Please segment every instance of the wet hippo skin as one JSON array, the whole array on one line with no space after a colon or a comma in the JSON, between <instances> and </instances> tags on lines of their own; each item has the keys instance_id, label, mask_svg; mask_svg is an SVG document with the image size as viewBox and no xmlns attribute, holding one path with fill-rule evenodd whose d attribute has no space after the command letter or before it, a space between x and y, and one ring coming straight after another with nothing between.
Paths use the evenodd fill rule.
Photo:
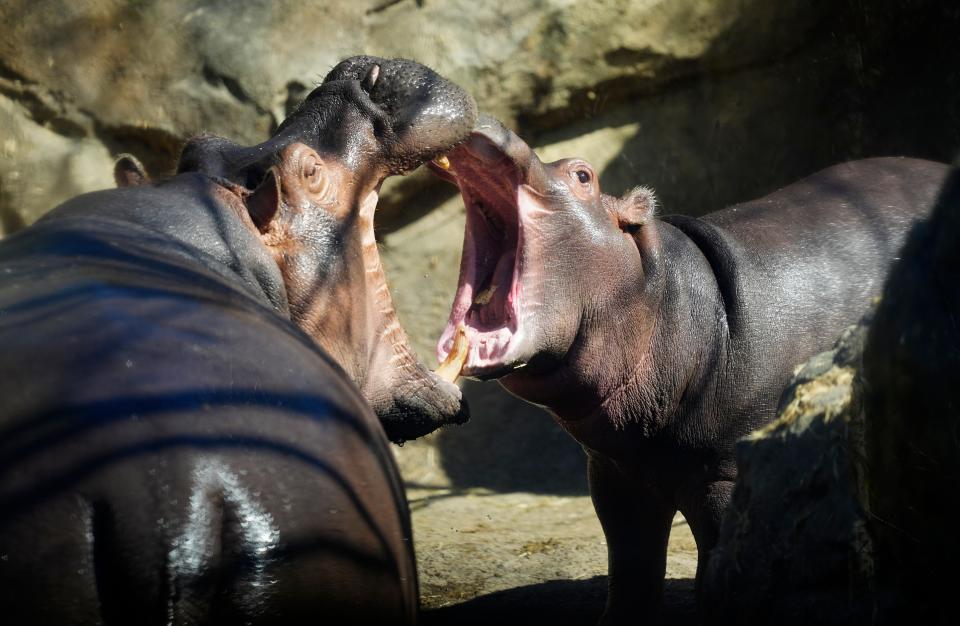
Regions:
<instances>
[{"instance_id":1,"label":"wet hippo skin","mask_svg":"<svg viewBox=\"0 0 960 626\"><path fill-rule=\"evenodd\" d=\"M656 218L654 192L640 187L619 198L602 194L593 167L578 158L543 164L525 142L492 118L482 118L470 139L450 152L445 167L433 166L437 174L459 185L468 213L459 285L448 325L438 344L438 357L446 358L458 335L469 341L462 374L485 379L495 378L511 392L546 409L586 450L591 495L607 540L609 555L609 595L602 623L639 623L656 616L660 601L671 522L678 509L686 517L698 543L698 579L717 537L720 520L737 474L733 443L774 417L778 400L795 366L831 346L843 328L857 321L876 295L911 226L927 214L948 171L947 165L906 158L869 159L834 166L765 197L698 218L679 216Z\"/></svg>"},{"instance_id":2,"label":"wet hippo skin","mask_svg":"<svg viewBox=\"0 0 960 626\"><path fill-rule=\"evenodd\" d=\"M152 184L133 158L119 161L115 177L123 188L79 196L0 244L0 589L4 624L175 624L308 623L409 624L417 619L417 586L407 505L386 438L405 440L467 417L458 389L416 363L394 314L373 240L373 212L383 178L409 170L464 138L475 122L475 104L462 90L414 62L359 56L340 63L266 144L245 148L216 137L199 136L186 145L177 176Z\"/></svg>"}]
</instances>

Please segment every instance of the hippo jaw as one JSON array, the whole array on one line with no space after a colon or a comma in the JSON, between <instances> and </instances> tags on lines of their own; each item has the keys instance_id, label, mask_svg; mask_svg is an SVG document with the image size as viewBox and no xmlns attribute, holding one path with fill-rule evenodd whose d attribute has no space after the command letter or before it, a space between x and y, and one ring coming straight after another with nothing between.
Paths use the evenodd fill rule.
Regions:
<instances>
[{"instance_id":1,"label":"hippo jaw","mask_svg":"<svg viewBox=\"0 0 960 626\"><path fill-rule=\"evenodd\" d=\"M485 379L499 377L526 365L534 355L530 331L537 326L538 303L542 298L536 216L543 208L539 193L528 183L528 170L505 153L499 143L498 126L487 127L481 123L468 140L447 154L445 162L431 162L430 167L441 177L459 186L466 210L466 225L458 286L447 324L437 344L437 357L442 362L447 361L459 332L466 334L467 352L461 372L465 376Z\"/></svg>"},{"instance_id":2,"label":"hippo jaw","mask_svg":"<svg viewBox=\"0 0 960 626\"><path fill-rule=\"evenodd\" d=\"M361 244L368 295L376 329L372 334L369 363L361 384L361 390L382 423L391 441L398 442L414 439L427 434L444 424L464 424L469 418L469 409L458 386L429 370L417 357L397 316L381 262L373 228L373 216L378 195L374 191L362 205L360 212Z\"/></svg>"}]
</instances>

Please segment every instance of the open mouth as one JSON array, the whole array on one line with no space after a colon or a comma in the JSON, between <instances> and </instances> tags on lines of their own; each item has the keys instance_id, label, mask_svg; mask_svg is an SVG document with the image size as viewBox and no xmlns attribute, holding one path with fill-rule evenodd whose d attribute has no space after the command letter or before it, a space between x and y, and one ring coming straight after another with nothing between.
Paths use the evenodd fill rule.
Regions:
<instances>
[{"instance_id":1,"label":"open mouth","mask_svg":"<svg viewBox=\"0 0 960 626\"><path fill-rule=\"evenodd\" d=\"M483 378L498 377L520 364L511 356L520 330L520 313L522 309L523 225L518 207L518 190L523 181L520 168L490 139L476 130L468 140L442 158L429 163L435 173L459 186L466 210L466 224L459 282L448 323L438 343L437 356L443 362L462 362L461 375Z\"/></svg>"},{"instance_id":2,"label":"open mouth","mask_svg":"<svg viewBox=\"0 0 960 626\"><path fill-rule=\"evenodd\" d=\"M418 438L445 424L463 424L469 417L469 411L453 376L440 371L432 372L419 360L398 320L383 268L375 236L374 221L381 180L370 189L361 190L353 228L359 229L360 254L363 265L367 293L372 297L371 308L375 313L370 362L365 379L359 386L380 419L388 437L395 442ZM276 206L290 201L279 168L275 166L268 169L264 179L251 189L247 180L237 176L241 183L219 177L212 180L234 197L251 218L256 227L262 226L258 216L260 204ZM295 194L296 183L291 183L288 189Z\"/></svg>"}]
</instances>

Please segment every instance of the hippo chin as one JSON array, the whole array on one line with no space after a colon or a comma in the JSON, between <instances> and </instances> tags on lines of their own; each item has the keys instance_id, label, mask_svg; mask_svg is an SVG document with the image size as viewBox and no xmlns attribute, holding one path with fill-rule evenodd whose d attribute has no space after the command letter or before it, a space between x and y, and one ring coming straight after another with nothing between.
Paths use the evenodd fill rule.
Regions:
<instances>
[{"instance_id":1,"label":"hippo chin","mask_svg":"<svg viewBox=\"0 0 960 626\"><path fill-rule=\"evenodd\" d=\"M698 218L678 216L656 219L654 193L639 187L619 199L601 193L595 171L579 158L544 164L521 139L491 118L482 118L470 138L432 169L459 186L468 213L460 280L447 327L438 344L438 357L448 359L455 339L465 336L462 374L496 379L513 394L547 408L586 451L591 495L607 539L609 554L609 593L603 623L633 623L658 611L665 570L666 546L675 512L681 511L690 524L699 549L698 582L716 538L737 472L733 455L734 442L774 417L778 399L796 365L830 346L843 328L857 320L875 297L911 225L926 215L949 169L943 164L900 158L862 160L832 167L768 196Z\"/></svg>"},{"instance_id":2,"label":"hippo chin","mask_svg":"<svg viewBox=\"0 0 960 626\"><path fill-rule=\"evenodd\" d=\"M408 509L383 428L395 440L411 438L467 417L459 390L415 361L393 311L373 237L373 215L381 182L389 175L402 173L462 141L476 122L475 104L462 90L424 67L409 61L356 57L339 64L269 141L247 148L216 137L195 137L184 149L177 176L152 184L134 158L121 158L114 173L122 188L79 196L52 211L36 224L0 243L0 566L4 621L9 623L404 624L416 622L418 599Z\"/></svg>"}]
</instances>

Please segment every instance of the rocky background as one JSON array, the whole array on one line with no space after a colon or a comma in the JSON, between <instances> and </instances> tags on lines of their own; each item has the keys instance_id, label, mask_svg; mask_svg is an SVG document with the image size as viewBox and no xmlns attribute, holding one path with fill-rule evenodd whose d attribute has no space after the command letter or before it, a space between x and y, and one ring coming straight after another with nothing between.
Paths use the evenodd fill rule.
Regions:
<instances>
[{"instance_id":1,"label":"rocky background","mask_svg":"<svg viewBox=\"0 0 960 626\"><path fill-rule=\"evenodd\" d=\"M904 155L950 161L960 145L960 4L938 0L610 0L332 0L327 2L194 0L4 0L0 5L0 236L29 224L58 202L82 192L112 186L111 162L116 153L133 152L156 178L170 172L185 137L204 130L249 143L260 142L339 59L357 53L416 58L473 92L482 110L495 114L536 146L545 160L576 154L596 165L604 191L619 194L639 183L655 188L665 213L701 213L766 193L835 162L867 156ZM466 383L475 418L465 427L449 429L397 451L414 504L425 606L438 606L523 585L543 593L550 580L583 579L583 587L551 586L541 607L561 623L587 623L602 604L603 545L586 493L582 453L542 412L508 397L495 384ZM464 210L451 190L421 172L389 186L377 217L380 239L399 314L415 345L427 361L447 315L459 265ZM689 596L692 546L681 531L669 574L679 582L667 590ZM578 590L593 603L584 615L568 609Z\"/></svg>"}]
</instances>

